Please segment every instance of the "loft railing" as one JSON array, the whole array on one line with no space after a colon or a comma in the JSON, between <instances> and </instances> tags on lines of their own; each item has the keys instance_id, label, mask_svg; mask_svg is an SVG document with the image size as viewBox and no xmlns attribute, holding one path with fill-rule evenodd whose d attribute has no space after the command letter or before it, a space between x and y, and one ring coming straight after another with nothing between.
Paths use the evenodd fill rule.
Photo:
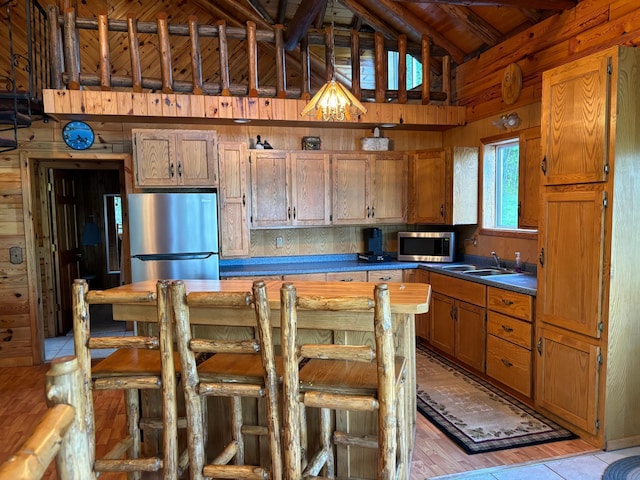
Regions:
<instances>
[{"instance_id":1,"label":"loft railing","mask_svg":"<svg viewBox=\"0 0 640 480\"><path fill-rule=\"evenodd\" d=\"M431 91L430 68L435 59L431 57L429 38L423 37L421 45L408 45L405 35L400 37L397 45L386 42L381 34L365 35L352 31L349 37L334 35L331 30L309 33L299 45L299 60L287 56L284 49L284 26L276 25L273 30L258 30L254 22L247 22L246 27L230 27L222 20L213 25L199 24L195 16L189 17L187 24L169 24L166 12L157 14L155 22L139 21L134 14L129 14L126 19L109 19L106 12L100 12L97 18L77 18L75 8L65 8L61 14L56 5L46 8L50 30L52 85L54 89L77 90L84 86L97 87L105 91L120 88L141 92L145 89L155 92L309 99L311 95L312 64L316 65L316 75L321 77L320 84L332 76L330 57L333 45L351 48L351 90L358 99L386 103L391 100L401 104L414 99L425 105L435 100L449 106L451 88L449 56L442 56L442 91ZM129 71L112 71L110 38L116 31L126 35L126 47L129 52ZM419 89L407 91L404 80L406 76L405 54L409 51L418 55L423 64L423 82ZM212 38L218 41L218 63L215 81L203 80L203 40ZM375 89L362 89L360 75L360 49L372 49L375 53ZM99 48L99 60L90 65L81 64L80 31L96 32ZM159 72L141 71L140 35L154 39L158 57ZM258 72L258 43L268 46L264 49L275 62L275 85L261 84ZM236 52L240 41L246 58L245 73L236 76L247 79L245 83L231 83L229 57L233 52L229 47L230 41L234 41ZM189 44L190 66L184 70L184 76L177 78L171 52L175 45L186 38ZM310 45L324 45L327 59L324 72L318 72L317 62L311 58ZM390 68L398 68L399 90L387 90L386 70ZM287 63L294 64L299 68L300 85L287 85ZM386 53L388 49L398 50L400 60L397 65L388 66Z\"/></svg>"},{"instance_id":2,"label":"loft railing","mask_svg":"<svg viewBox=\"0 0 640 480\"><path fill-rule=\"evenodd\" d=\"M18 129L30 126L34 118L43 118L43 89L50 87L50 78L48 43L49 36L45 11L36 0L25 0L24 16L26 32L26 38L22 39L25 50L21 51L17 48L18 42L14 34L14 15L14 1L8 1L0 5L0 9L5 9L6 35L0 42L7 46L8 55L2 57L8 65L0 65L0 70L6 73L0 73L0 110L0 152L12 150L18 147Z\"/></svg>"}]
</instances>

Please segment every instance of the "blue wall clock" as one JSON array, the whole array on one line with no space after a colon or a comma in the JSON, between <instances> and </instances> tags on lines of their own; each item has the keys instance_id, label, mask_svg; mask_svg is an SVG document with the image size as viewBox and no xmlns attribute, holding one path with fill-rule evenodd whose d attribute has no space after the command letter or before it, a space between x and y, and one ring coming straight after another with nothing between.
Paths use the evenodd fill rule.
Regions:
<instances>
[{"instance_id":1,"label":"blue wall clock","mask_svg":"<svg viewBox=\"0 0 640 480\"><path fill-rule=\"evenodd\" d=\"M95 138L94 132L90 126L84 122L80 121L71 121L65 125L62 131L62 136L65 143L71 148L77 150L84 150L89 148L93 145Z\"/></svg>"}]
</instances>

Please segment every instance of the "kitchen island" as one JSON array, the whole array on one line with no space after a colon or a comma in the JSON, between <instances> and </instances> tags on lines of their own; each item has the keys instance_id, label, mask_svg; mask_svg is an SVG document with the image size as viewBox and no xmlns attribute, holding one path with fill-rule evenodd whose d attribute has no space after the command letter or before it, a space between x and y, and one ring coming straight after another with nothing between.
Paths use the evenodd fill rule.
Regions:
<instances>
[{"instance_id":1,"label":"kitchen island","mask_svg":"<svg viewBox=\"0 0 640 480\"><path fill-rule=\"evenodd\" d=\"M409 456L412 452L416 420L415 337L415 314L427 313L431 291L430 285L419 283L388 283L396 343L397 354L407 358L407 422L406 427L409 431ZM358 344L365 342L373 344L373 311L314 312L300 311L298 315L298 324L303 339L320 343ZM190 311L191 321L197 331L197 335L212 338L252 338L255 319L250 309L243 312L236 309L216 309L215 316L205 307L193 307ZM309 294L321 296L342 296L346 297L365 296L373 297L373 282L329 282L299 281L295 283L299 294ZM338 472L351 470L351 474L361 478L375 478L375 452L355 447L338 448L337 464ZM115 320L138 322L138 330L143 333L156 321L156 310L154 305L114 305L113 316ZM249 280L185 280L187 293L195 291L250 291L253 283ZM375 415L350 413L336 416L337 427L343 429L364 429L375 433ZM280 289L282 281L266 280L273 327L279 330L274 333L274 343L279 346L280 306ZM122 291L155 291L156 280L149 280L115 288ZM227 406L223 403L213 404L209 414L219 423ZM210 430L210 440L214 449L225 441L218 431ZM249 403L245 406L247 414L256 416L261 406ZM150 396L144 407L154 411L160 405ZM254 450L255 455L264 455L264 450L257 444ZM314 423L310 422L309 431L312 439Z\"/></svg>"}]
</instances>

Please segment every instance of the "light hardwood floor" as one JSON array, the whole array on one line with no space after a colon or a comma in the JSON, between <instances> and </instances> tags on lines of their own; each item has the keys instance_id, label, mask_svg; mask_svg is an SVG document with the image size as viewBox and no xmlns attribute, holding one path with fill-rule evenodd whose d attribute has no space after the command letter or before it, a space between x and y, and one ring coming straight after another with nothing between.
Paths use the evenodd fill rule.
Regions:
<instances>
[{"instance_id":1,"label":"light hardwood floor","mask_svg":"<svg viewBox=\"0 0 640 480\"><path fill-rule=\"evenodd\" d=\"M418 414L418 421L415 446L412 462L411 480L423 480L436 476L484 468L559 457L593 451L592 447L585 442L578 439L484 454L467 455L426 420ZM26 367L0 368L0 462L5 460L16 450L32 431L46 408L44 396L44 377L49 365L45 364L40 366ZM123 433L126 421L121 392L100 391L95 394L96 408L96 443L99 455L106 451L108 446ZM52 465L45 476L46 480L55 480L55 469ZM105 475L100 478L107 480L125 478L121 475Z\"/></svg>"}]
</instances>

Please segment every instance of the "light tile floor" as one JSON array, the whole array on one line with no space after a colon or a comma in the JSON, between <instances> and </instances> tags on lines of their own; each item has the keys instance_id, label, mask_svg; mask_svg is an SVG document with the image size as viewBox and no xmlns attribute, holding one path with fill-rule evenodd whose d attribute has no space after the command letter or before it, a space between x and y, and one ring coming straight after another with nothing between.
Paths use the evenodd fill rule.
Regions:
<instances>
[{"instance_id":1,"label":"light tile floor","mask_svg":"<svg viewBox=\"0 0 640 480\"><path fill-rule=\"evenodd\" d=\"M532 479L539 480L601 480L606 467L615 461L629 456L640 455L640 447L631 448L612 451L604 451L559 459L551 460L541 463L531 463L499 467L493 467L485 469L442 476L432 477L431 480L456 480L460 479L471 480L528 480Z\"/></svg>"},{"instance_id":2,"label":"light tile floor","mask_svg":"<svg viewBox=\"0 0 640 480\"><path fill-rule=\"evenodd\" d=\"M64 336L49 338L45 339L45 362L49 362L54 359L64 356L74 356L74 351L73 330ZM126 331L126 322L113 322L100 324L98 328L92 331L92 336L98 336L133 335L133 331ZM92 358L104 358L114 351L114 349L105 349L103 350L96 350L92 352Z\"/></svg>"}]
</instances>

